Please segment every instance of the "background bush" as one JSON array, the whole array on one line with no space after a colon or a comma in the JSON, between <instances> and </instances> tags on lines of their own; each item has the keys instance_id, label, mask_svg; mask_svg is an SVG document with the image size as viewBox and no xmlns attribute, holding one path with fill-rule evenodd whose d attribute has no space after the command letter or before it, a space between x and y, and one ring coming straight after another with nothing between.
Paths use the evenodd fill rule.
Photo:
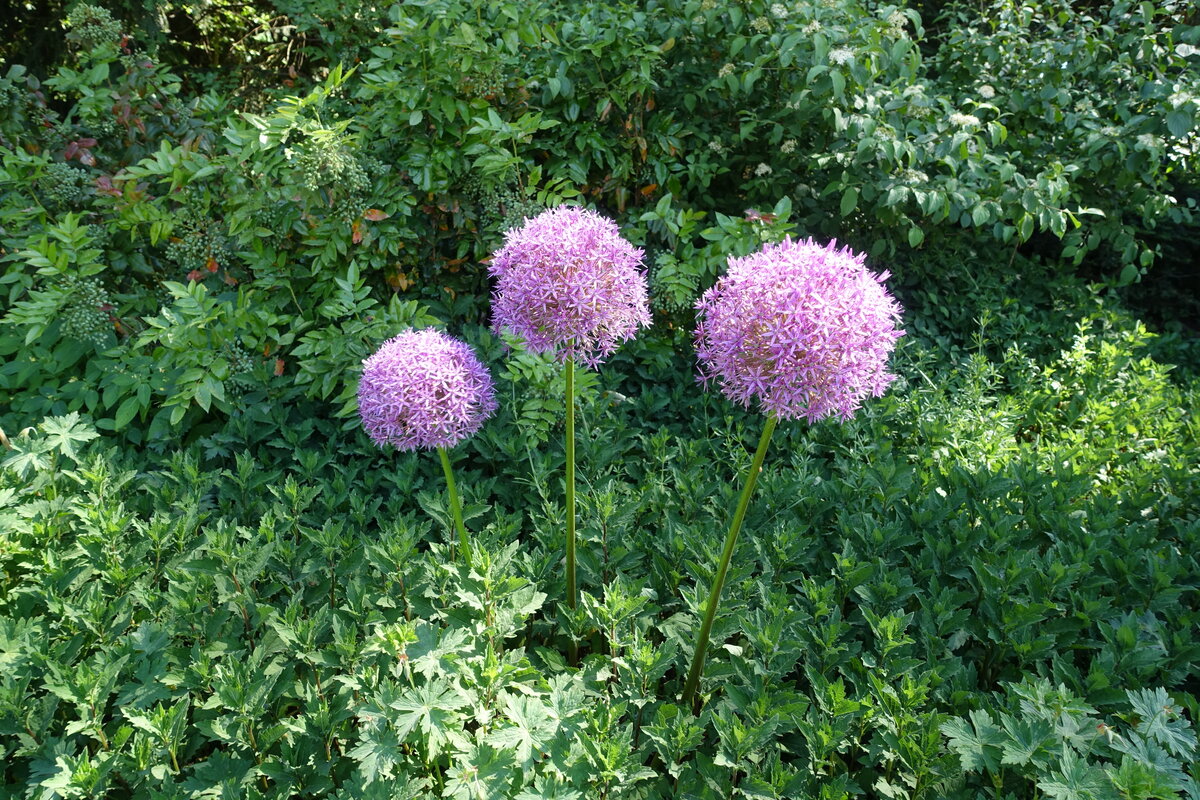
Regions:
<instances>
[{"instance_id":1,"label":"background bush","mask_svg":"<svg viewBox=\"0 0 1200 800\"><path fill-rule=\"evenodd\" d=\"M66 58L47 76L12 65L2 83L3 202L0 211L6 309L0 349L9 358L0 375L8 426L49 413L88 412L106 429L159 438L216 410L228 413L233 393L290 391L348 402L354 368L381 331L418 320L424 309L453 326L485 319L486 276L479 263L521 216L565 200L588 202L617 217L649 252L660 313L684 312L729 255L786 232L841 237L886 261L905 263L911 248L985 248L1011 267L1018 252L1051 253L1046 241L1061 239L1061 257L1125 284L1147 270L1157 244L1149 235L1156 225L1190 225L1196 172L1194 137L1200 33L1183 4L1115 4L1103 15L1054 3L947 10L930 37L914 9L847 2L824 4L511 4L442 0L387 8L387 28L371 28L371 7L338 17L308 72L287 78L295 95L272 85L234 103L194 68L186 91L167 61L204 44L225 59L236 47L216 33L179 41L158 28L128 32L132 17L81 4L66 16ZM333 11L318 5L255 11L288 17L294 43ZM178 20L190 5L160 6L159 20Z\"/></svg>"}]
</instances>

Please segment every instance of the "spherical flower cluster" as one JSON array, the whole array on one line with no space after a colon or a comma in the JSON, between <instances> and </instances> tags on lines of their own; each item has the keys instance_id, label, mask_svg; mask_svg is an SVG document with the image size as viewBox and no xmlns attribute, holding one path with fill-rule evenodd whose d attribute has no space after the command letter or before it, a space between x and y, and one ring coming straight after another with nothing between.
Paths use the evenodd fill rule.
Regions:
<instances>
[{"instance_id":1,"label":"spherical flower cluster","mask_svg":"<svg viewBox=\"0 0 1200 800\"><path fill-rule=\"evenodd\" d=\"M949 120L951 124L961 127L971 127L978 126L980 122L979 118L974 115L966 114L956 112L949 115Z\"/></svg>"},{"instance_id":2,"label":"spherical flower cluster","mask_svg":"<svg viewBox=\"0 0 1200 800\"><path fill-rule=\"evenodd\" d=\"M730 259L728 272L696 303L699 321L695 335L701 383L716 384L728 398L748 408L755 398L763 411L781 420L804 417L813 422L835 413L848 420L866 396L880 396L896 376L886 371L888 357L903 331L897 327L902 309L881 284L889 274L875 274L864 266L864 256L846 248L838 249L835 241L824 247L811 240L795 241L789 239L744 257Z\"/></svg>"},{"instance_id":3,"label":"spherical flower cluster","mask_svg":"<svg viewBox=\"0 0 1200 800\"><path fill-rule=\"evenodd\" d=\"M494 255L488 272L498 280L493 295L493 318L495 330L506 328L521 338L532 352L553 351L560 360L572 358L595 367L624 341L633 337L638 327L651 324L642 251L623 239L615 223L589 210L562 205L546 211L506 234L505 245Z\"/></svg>"},{"instance_id":4,"label":"spherical flower cluster","mask_svg":"<svg viewBox=\"0 0 1200 800\"><path fill-rule=\"evenodd\" d=\"M435 329L408 330L384 343L377 352L365 360L358 392L359 413L368 436L380 447L391 445L402 451L423 448L451 447L478 431L482 424L497 408L492 381L489 373L468 345Z\"/></svg>"},{"instance_id":5,"label":"spherical flower cluster","mask_svg":"<svg viewBox=\"0 0 1200 800\"><path fill-rule=\"evenodd\" d=\"M989 84L984 84L979 87L979 94L983 99L988 100L995 98L996 92L994 88Z\"/></svg>"}]
</instances>

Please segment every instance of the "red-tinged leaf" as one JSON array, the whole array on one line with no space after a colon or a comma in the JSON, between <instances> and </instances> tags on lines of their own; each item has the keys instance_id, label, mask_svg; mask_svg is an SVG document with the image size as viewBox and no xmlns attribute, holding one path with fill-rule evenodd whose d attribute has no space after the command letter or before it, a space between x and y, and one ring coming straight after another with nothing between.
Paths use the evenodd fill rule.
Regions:
<instances>
[{"instance_id":1,"label":"red-tinged leaf","mask_svg":"<svg viewBox=\"0 0 1200 800\"><path fill-rule=\"evenodd\" d=\"M82 148L90 148L95 147L98 143L96 139L89 137L85 137L77 140L78 145Z\"/></svg>"},{"instance_id":2,"label":"red-tinged leaf","mask_svg":"<svg viewBox=\"0 0 1200 800\"><path fill-rule=\"evenodd\" d=\"M284 372L285 365L285 361L281 358L277 358L275 361L274 374L276 376L282 376Z\"/></svg>"},{"instance_id":3,"label":"red-tinged leaf","mask_svg":"<svg viewBox=\"0 0 1200 800\"><path fill-rule=\"evenodd\" d=\"M193 270L187 273L187 277L189 281L198 283L202 281L206 276L202 271L198 270Z\"/></svg>"},{"instance_id":4,"label":"red-tinged leaf","mask_svg":"<svg viewBox=\"0 0 1200 800\"><path fill-rule=\"evenodd\" d=\"M362 217L366 220L374 222L380 221L388 219L391 215L381 210L372 208L365 211Z\"/></svg>"},{"instance_id":5,"label":"red-tinged leaf","mask_svg":"<svg viewBox=\"0 0 1200 800\"><path fill-rule=\"evenodd\" d=\"M213 257L209 257L206 263L206 268L210 273L218 270L219 266L217 261Z\"/></svg>"},{"instance_id":6,"label":"red-tinged leaf","mask_svg":"<svg viewBox=\"0 0 1200 800\"><path fill-rule=\"evenodd\" d=\"M85 149L81 151L79 158L80 162L87 166L95 166L96 160L94 156L90 151Z\"/></svg>"},{"instance_id":7,"label":"red-tinged leaf","mask_svg":"<svg viewBox=\"0 0 1200 800\"><path fill-rule=\"evenodd\" d=\"M640 193L644 196L648 196L654 193L658 188L658 183L653 183L648 185L641 188Z\"/></svg>"},{"instance_id":8,"label":"red-tinged leaf","mask_svg":"<svg viewBox=\"0 0 1200 800\"><path fill-rule=\"evenodd\" d=\"M103 175L95 179L95 184L97 192L103 194L115 197L121 197L121 191L113 185L111 176Z\"/></svg>"},{"instance_id":9,"label":"red-tinged leaf","mask_svg":"<svg viewBox=\"0 0 1200 800\"><path fill-rule=\"evenodd\" d=\"M68 161L73 159L79 151L79 146L77 142L68 143L63 152L64 159Z\"/></svg>"},{"instance_id":10,"label":"red-tinged leaf","mask_svg":"<svg viewBox=\"0 0 1200 800\"><path fill-rule=\"evenodd\" d=\"M235 286L238 284L238 280L233 276L228 273L226 273L223 278L223 282L227 285L231 286Z\"/></svg>"},{"instance_id":11,"label":"red-tinged leaf","mask_svg":"<svg viewBox=\"0 0 1200 800\"><path fill-rule=\"evenodd\" d=\"M352 226L352 241L355 245L362 241L363 237L360 220L356 220Z\"/></svg>"},{"instance_id":12,"label":"red-tinged leaf","mask_svg":"<svg viewBox=\"0 0 1200 800\"><path fill-rule=\"evenodd\" d=\"M756 209L745 209L744 215L746 220L751 221L757 221L766 223L770 223L776 221L776 214L767 212L761 212Z\"/></svg>"}]
</instances>

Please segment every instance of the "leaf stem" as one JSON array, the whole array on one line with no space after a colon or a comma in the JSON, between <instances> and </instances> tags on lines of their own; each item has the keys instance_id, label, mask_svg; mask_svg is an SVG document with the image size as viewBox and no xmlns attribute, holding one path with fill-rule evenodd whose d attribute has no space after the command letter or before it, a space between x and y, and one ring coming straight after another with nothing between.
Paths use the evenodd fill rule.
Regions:
<instances>
[{"instance_id":1,"label":"leaf stem","mask_svg":"<svg viewBox=\"0 0 1200 800\"><path fill-rule=\"evenodd\" d=\"M710 591L704 619L698 637L695 651L681 699L684 706L690 704L697 690L716 610L739 532L748 508L750 498L757 481L777 419L772 415L768 417L741 494ZM698 713L698 706L692 710Z\"/></svg>"},{"instance_id":2,"label":"leaf stem","mask_svg":"<svg viewBox=\"0 0 1200 800\"><path fill-rule=\"evenodd\" d=\"M449 493L452 517L461 543L464 563L470 564L469 542L462 516L461 504L448 455L444 447L437 447L448 488Z\"/></svg>"}]
</instances>

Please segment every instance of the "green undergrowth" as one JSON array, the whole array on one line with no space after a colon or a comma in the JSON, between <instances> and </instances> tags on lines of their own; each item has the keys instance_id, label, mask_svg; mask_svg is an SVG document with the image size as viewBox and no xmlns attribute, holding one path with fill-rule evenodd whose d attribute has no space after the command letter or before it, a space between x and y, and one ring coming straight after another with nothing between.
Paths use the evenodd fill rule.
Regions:
<instances>
[{"instance_id":1,"label":"green undergrowth","mask_svg":"<svg viewBox=\"0 0 1200 800\"><path fill-rule=\"evenodd\" d=\"M677 700L724 525L762 422L695 387L682 334L671 370L658 369L669 333L630 346L598 375L586 374L579 443L582 602L574 615L562 603L561 376L553 367L468 328L498 377L501 414L453 454L476 547L470 571L449 556L453 535L435 459L382 453L320 403L249 403L184 447L135 450L75 415L52 417L12 439L0 476L0 780L11 797L898 798L1114 798L1194 796L1200 607L1200 465L1194 350L1179 338L1151 336L1112 296L1020 261L1015 271L963 269L931 282L909 265L900 288L908 330L894 361L898 384L848 423L789 424L778 431L730 573L695 716ZM580 640L581 664L566 663L569 638Z\"/></svg>"}]
</instances>

